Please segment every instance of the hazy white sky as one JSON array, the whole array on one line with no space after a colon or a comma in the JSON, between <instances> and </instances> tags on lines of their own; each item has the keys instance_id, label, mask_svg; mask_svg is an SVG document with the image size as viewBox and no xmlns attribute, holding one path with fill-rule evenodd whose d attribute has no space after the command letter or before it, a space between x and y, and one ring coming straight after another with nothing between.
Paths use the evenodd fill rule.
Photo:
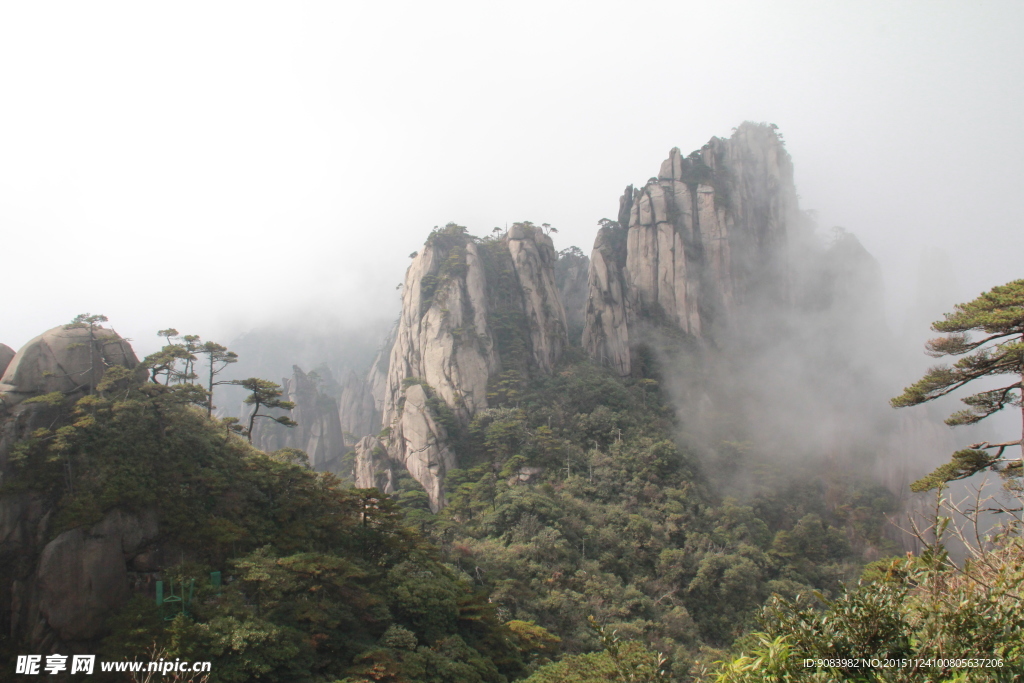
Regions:
<instances>
[{"instance_id":1,"label":"hazy white sky","mask_svg":"<svg viewBox=\"0 0 1024 683\"><path fill-rule=\"evenodd\" d=\"M674 145L688 152L746 120L776 122L794 159L802 208L818 209L823 227L840 224L856 234L883 265L895 319L913 296L918 262L925 247L943 248L955 266L960 299L1024 275L1019 263L1024 249L1024 136L1020 120L1024 77L1024 3L1018 2L562 2L477 2L169 3L6 2L0 5L0 227L5 285L0 340L16 348L33 336L84 311L106 313L119 331L155 347L154 330L168 326L225 341L241 328L270 319L309 316L318 308L350 317L394 315L403 269L432 226L456 220L478 234L517 220L552 223L559 231L556 247L576 244L589 254L598 218L614 215L623 186L648 180Z\"/></svg>"}]
</instances>

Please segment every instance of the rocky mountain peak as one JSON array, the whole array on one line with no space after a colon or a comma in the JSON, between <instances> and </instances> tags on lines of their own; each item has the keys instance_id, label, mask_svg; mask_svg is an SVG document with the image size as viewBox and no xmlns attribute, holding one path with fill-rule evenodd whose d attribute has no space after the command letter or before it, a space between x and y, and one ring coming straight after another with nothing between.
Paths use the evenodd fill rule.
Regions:
<instances>
[{"instance_id":1,"label":"rocky mountain peak","mask_svg":"<svg viewBox=\"0 0 1024 683\"><path fill-rule=\"evenodd\" d=\"M551 372L568 343L566 316L554 274L557 256L550 236L541 228L528 223L516 223L505 236L476 239L455 223L434 230L421 250L415 254L404 281L402 308L389 361L384 397L383 423L390 432L386 444L391 458L403 464L426 489L433 509L444 505L443 480L445 469L454 466L454 457L447 445L448 433L437 409L445 411L456 424L466 426L474 414L488 407L488 383L501 372L511 370L526 374Z\"/></svg>"},{"instance_id":2,"label":"rocky mountain peak","mask_svg":"<svg viewBox=\"0 0 1024 683\"><path fill-rule=\"evenodd\" d=\"M787 263L787 236L797 223L798 210L790 159L773 125L743 123L729 139L712 138L706 146L684 157L678 148L672 149L657 175L636 191L630 185L620 200L618 221L604 221L596 240L591 260L584 345L591 355L626 375L630 370L630 328L652 323L666 324L696 338L714 338L715 330L731 328L741 310L767 302L783 302L790 296Z\"/></svg>"}]
</instances>

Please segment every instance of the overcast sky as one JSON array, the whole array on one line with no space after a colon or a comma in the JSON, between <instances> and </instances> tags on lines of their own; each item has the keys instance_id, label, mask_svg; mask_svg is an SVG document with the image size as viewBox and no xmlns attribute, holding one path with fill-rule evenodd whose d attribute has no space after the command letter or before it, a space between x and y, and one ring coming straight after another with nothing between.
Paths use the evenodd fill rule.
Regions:
<instances>
[{"instance_id":1,"label":"overcast sky","mask_svg":"<svg viewBox=\"0 0 1024 683\"><path fill-rule=\"evenodd\" d=\"M0 225L4 280L0 341L17 348L33 336L84 311L107 314L116 328L150 351L156 329L168 326L220 340L268 319L309 319L319 309L354 320L396 314L398 281L432 226L455 220L478 235L520 219L557 227L556 248L577 245L589 253L599 218L614 215L623 186L648 180L674 145L687 153L747 120L777 123L793 158L802 208L818 210L822 227L840 225L855 233L883 265L893 321L913 298L921 255L928 246L945 250L955 269L957 298L1024 276L1024 138L1021 121L1024 74L1024 2L572 2L478 2L171 3L5 2L0 7Z\"/></svg>"}]
</instances>

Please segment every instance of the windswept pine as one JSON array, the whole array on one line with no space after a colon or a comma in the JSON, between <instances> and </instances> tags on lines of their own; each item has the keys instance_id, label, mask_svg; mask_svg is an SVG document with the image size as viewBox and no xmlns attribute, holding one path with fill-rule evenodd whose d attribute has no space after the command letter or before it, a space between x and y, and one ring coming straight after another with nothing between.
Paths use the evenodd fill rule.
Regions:
<instances>
[{"instance_id":1,"label":"windswept pine","mask_svg":"<svg viewBox=\"0 0 1024 683\"><path fill-rule=\"evenodd\" d=\"M927 351L932 357L961 356L953 365L939 365L931 368L924 377L890 402L897 408L918 405L951 393L977 380L1008 375L1012 381L999 388L982 391L961 399L968 407L951 415L945 422L951 426L975 424L1007 407L1021 409L1022 423L1022 439L997 443L983 442L955 452L950 462L911 485L914 491L924 491L943 486L947 482L967 478L985 470L995 471L1008 478L1020 478L1024 458L1003 457L1007 447L1019 446L1024 457L1024 404L1022 400L1022 379L1024 375L1024 279L993 288L969 303L957 305L954 311L932 325L932 330L945 334L928 342Z\"/></svg>"}]
</instances>

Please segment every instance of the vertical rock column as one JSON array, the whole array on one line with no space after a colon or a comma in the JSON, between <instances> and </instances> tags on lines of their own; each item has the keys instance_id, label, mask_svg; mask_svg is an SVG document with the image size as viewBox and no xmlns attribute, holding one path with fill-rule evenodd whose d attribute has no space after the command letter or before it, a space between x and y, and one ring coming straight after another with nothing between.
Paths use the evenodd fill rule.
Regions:
<instances>
[{"instance_id":1,"label":"vertical rock column","mask_svg":"<svg viewBox=\"0 0 1024 683\"><path fill-rule=\"evenodd\" d=\"M719 331L736 328L745 313L763 306L790 303L791 275L788 264L789 233L798 223L798 210L790 159L772 126L744 122L728 140L714 138L699 151L684 158L678 149L671 150L659 173L631 197L621 200L618 225L599 232L592 258L584 344L590 355L624 375L630 372L628 345L640 336L627 328L666 324L698 339L714 338ZM619 243L623 229L625 245Z\"/></svg>"},{"instance_id":2,"label":"vertical rock column","mask_svg":"<svg viewBox=\"0 0 1024 683\"><path fill-rule=\"evenodd\" d=\"M384 402L383 423L390 431L386 446L390 457L403 464L428 493L432 510L444 506L443 475L454 463L454 457L447 444L448 434L432 413L423 384L450 408L456 419L467 425L474 412L487 407L487 382L500 366L487 319L486 277L477 245L462 233L450 233L445 248L428 243L414 259L406 274L402 308L389 361Z\"/></svg>"},{"instance_id":3,"label":"vertical rock column","mask_svg":"<svg viewBox=\"0 0 1024 683\"><path fill-rule=\"evenodd\" d=\"M508 234L508 247L522 295L523 305L529 325L533 362L543 373L550 373L561 356L567 342L566 314L555 282L554 269L557 258L551 238L530 224L515 224Z\"/></svg>"},{"instance_id":4,"label":"vertical rock column","mask_svg":"<svg viewBox=\"0 0 1024 683\"><path fill-rule=\"evenodd\" d=\"M511 268L515 275L514 290L500 294L523 312L529 332L527 364L531 373L550 374L567 346L566 316L555 281L554 269L557 258L551 238L530 223L516 223L504 241L479 245L458 226L451 225L434 233L408 269L403 291L403 304L389 361L384 399L383 423L388 430L387 447L391 459L403 464L427 492L433 510L444 506L444 473L455 465L455 453L450 449L448 427L468 425L474 415L488 407L487 390L489 381L501 371L502 365L489 316L490 286L487 280L488 268Z\"/></svg>"}]
</instances>

